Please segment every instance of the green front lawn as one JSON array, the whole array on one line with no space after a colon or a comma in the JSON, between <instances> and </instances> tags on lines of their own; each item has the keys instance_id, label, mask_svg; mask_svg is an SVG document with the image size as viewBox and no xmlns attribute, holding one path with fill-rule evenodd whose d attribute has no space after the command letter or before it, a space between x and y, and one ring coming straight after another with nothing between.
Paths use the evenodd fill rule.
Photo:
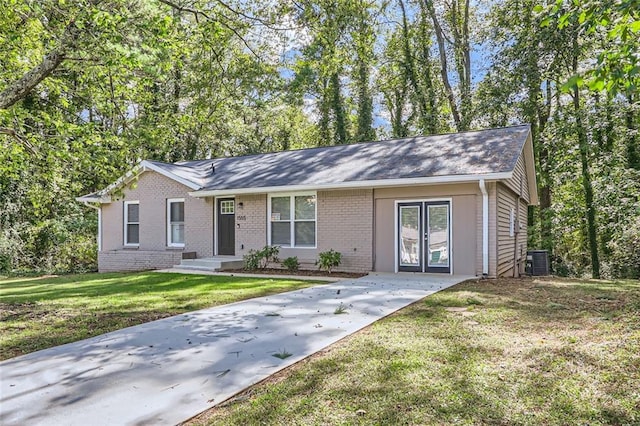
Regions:
<instances>
[{"instance_id":1,"label":"green front lawn","mask_svg":"<svg viewBox=\"0 0 640 426\"><path fill-rule=\"evenodd\" d=\"M38 350L83 339L126 327L194 310L302 288L317 284L318 282L253 278L144 272L123 274L88 274L56 277L0 279L0 360L6 359Z\"/></svg>"},{"instance_id":2,"label":"green front lawn","mask_svg":"<svg viewBox=\"0 0 640 426\"><path fill-rule=\"evenodd\" d=\"M382 320L258 385L233 400L194 419L190 424L260 424L317 425L331 424L404 425L494 424L511 425L623 425L640 424L640 283L636 281L516 280L502 279L495 281L466 282L432 296Z\"/></svg>"}]
</instances>

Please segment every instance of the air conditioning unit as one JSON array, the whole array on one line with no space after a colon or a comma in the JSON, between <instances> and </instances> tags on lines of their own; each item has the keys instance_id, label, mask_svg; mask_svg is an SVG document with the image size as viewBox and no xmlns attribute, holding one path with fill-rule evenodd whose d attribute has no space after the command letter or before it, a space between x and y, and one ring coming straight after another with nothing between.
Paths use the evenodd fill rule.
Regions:
<instances>
[{"instance_id":1,"label":"air conditioning unit","mask_svg":"<svg viewBox=\"0 0 640 426\"><path fill-rule=\"evenodd\" d=\"M533 276L540 276L549 275L549 256L547 250L532 250L527 252L526 267L526 273Z\"/></svg>"}]
</instances>

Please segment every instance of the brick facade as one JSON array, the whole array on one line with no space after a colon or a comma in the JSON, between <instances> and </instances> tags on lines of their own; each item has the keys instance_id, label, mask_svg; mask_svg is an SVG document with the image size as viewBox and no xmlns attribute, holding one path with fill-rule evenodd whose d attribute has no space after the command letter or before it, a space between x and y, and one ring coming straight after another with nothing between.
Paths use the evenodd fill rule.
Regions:
<instances>
[{"instance_id":1,"label":"brick facade","mask_svg":"<svg viewBox=\"0 0 640 426\"><path fill-rule=\"evenodd\" d=\"M318 191L318 214L317 233L318 253L332 249L342 253L342 265L336 270L366 272L373 270L373 189L361 189L363 190Z\"/></svg>"},{"instance_id":2,"label":"brick facade","mask_svg":"<svg viewBox=\"0 0 640 426\"><path fill-rule=\"evenodd\" d=\"M342 265L335 270L364 272L372 270L373 232L373 191L369 190L317 191L317 248L280 248L280 259L296 256L304 268L315 268L318 253L332 249L341 252L343 256ZM245 255L250 249L259 250L267 244L267 209L268 198L266 194L259 195L244 195L236 197L236 255Z\"/></svg>"},{"instance_id":3,"label":"brick facade","mask_svg":"<svg viewBox=\"0 0 640 426\"><path fill-rule=\"evenodd\" d=\"M267 194L260 194L258 195L244 195L236 197L236 213L235 217L236 223L236 233L235 235L236 255L244 256L250 250L255 250L260 249L267 244Z\"/></svg>"},{"instance_id":4,"label":"brick facade","mask_svg":"<svg viewBox=\"0 0 640 426\"><path fill-rule=\"evenodd\" d=\"M154 172L143 172L137 180L126 186L117 200L102 206L102 250L98 258L99 271L130 270L128 265L140 265L142 269L159 268L179 264L183 252L195 252L198 257L211 257L213 253L213 199L202 199L189 196L189 188L173 180ZM185 203L185 248L167 247L167 200L171 198L183 198ZM140 243L137 249L125 248L123 238L124 201L139 201ZM107 264L109 259L122 262L122 268L117 270L115 264ZM176 263L168 265L169 259L179 259ZM117 252L109 257L108 252ZM160 253L155 256L149 253ZM152 264L152 260L158 263Z\"/></svg>"}]
</instances>

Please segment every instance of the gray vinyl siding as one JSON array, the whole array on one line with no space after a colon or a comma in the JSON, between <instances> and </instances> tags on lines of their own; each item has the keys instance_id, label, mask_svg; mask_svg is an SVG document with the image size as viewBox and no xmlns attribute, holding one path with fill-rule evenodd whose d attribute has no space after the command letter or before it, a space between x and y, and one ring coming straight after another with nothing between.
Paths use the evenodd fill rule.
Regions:
<instances>
[{"instance_id":1,"label":"gray vinyl siding","mask_svg":"<svg viewBox=\"0 0 640 426\"><path fill-rule=\"evenodd\" d=\"M514 264L514 248L517 252L517 258L520 262L524 261L524 257L527 249L527 202L522 199L518 202L518 195L504 184L498 184L497 193L497 215L496 219L497 225L497 276L512 276ZM520 225L518 231L514 236L510 236L510 220L512 207L516 212ZM514 243L517 237L517 244Z\"/></svg>"},{"instance_id":2,"label":"gray vinyl siding","mask_svg":"<svg viewBox=\"0 0 640 426\"><path fill-rule=\"evenodd\" d=\"M526 170L524 158L524 155L520 155L517 161L514 169L512 178L504 181L504 184L514 192L517 194L522 190L521 194L520 194L523 199L528 202L530 201L530 195Z\"/></svg>"}]
</instances>

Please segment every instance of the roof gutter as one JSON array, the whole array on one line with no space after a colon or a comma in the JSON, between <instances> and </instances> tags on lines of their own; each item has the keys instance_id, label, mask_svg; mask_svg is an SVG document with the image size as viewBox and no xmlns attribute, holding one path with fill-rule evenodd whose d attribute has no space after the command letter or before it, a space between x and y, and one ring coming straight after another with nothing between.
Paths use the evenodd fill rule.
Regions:
<instances>
[{"instance_id":1,"label":"roof gutter","mask_svg":"<svg viewBox=\"0 0 640 426\"><path fill-rule=\"evenodd\" d=\"M216 196L214 197L224 196L250 194L257 194L281 192L294 192L324 190L350 189L367 188L377 188L399 186L428 185L439 184L470 183L477 182L478 180L487 181L510 179L514 172L490 173L482 175L453 175L430 177L414 178L392 179L372 180L323 184L290 185L248 188L238 188L214 190L201 190L189 192L189 195L198 198Z\"/></svg>"},{"instance_id":2,"label":"roof gutter","mask_svg":"<svg viewBox=\"0 0 640 426\"><path fill-rule=\"evenodd\" d=\"M489 243L488 239L489 235L489 212L488 193L486 188L484 179L479 179L479 185L482 195L482 272L483 276L488 276L489 272Z\"/></svg>"}]
</instances>

